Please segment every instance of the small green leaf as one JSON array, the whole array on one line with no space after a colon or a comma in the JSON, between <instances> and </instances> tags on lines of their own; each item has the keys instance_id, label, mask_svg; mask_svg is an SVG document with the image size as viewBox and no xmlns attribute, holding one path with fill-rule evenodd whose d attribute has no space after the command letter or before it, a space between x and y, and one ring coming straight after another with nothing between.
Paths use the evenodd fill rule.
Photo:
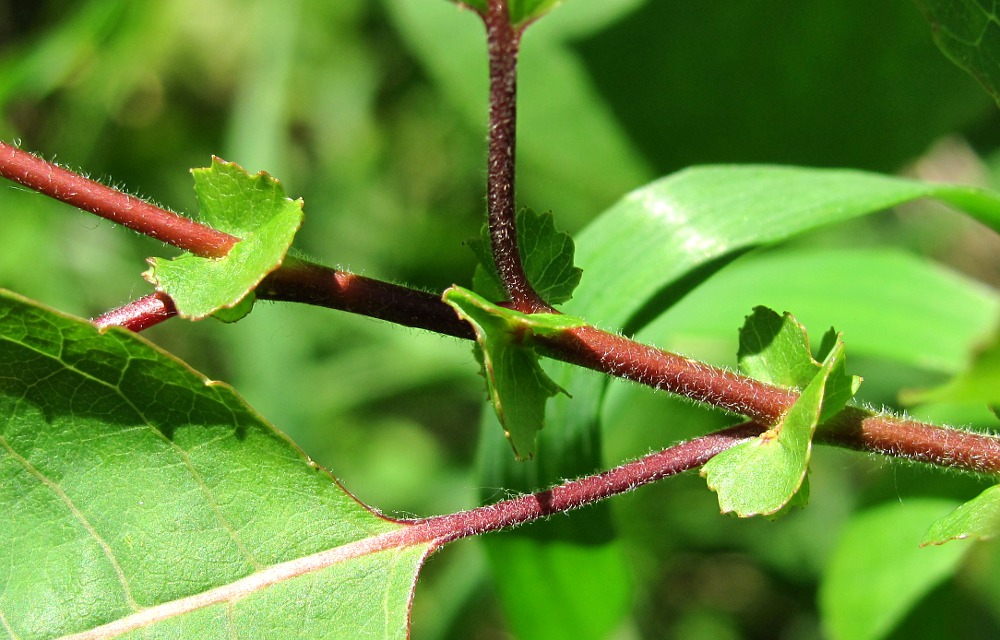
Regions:
<instances>
[{"instance_id":1,"label":"small green leaf","mask_svg":"<svg viewBox=\"0 0 1000 640\"><path fill-rule=\"evenodd\" d=\"M721 453L704 465L701 472L711 489L719 494L720 507L724 513L734 512L741 517L779 514L795 497L795 504L804 505L807 495L802 491L811 454L812 437L817 425L841 409L853 397L860 380L845 373L844 347L839 335L830 333L824 340L824 350L828 351L822 365L812 359L805 329L789 314L780 316L768 309L759 306L747 320L740 334L739 360L742 372L769 383L794 388L805 387L796 401L778 423L760 436Z\"/></svg>"},{"instance_id":2,"label":"small green leaf","mask_svg":"<svg viewBox=\"0 0 1000 640\"><path fill-rule=\"evenodd\" d=\"M570 300L574 290L581 280L582 270L574 266L574 244L570 235L556 230L553 215L549 212L539 214L530 209L521 209L516 215L519 250L528 280L537 293L549 304L556 305ZM487 299L498 301L507 298L499 278L492 253L488 227L484 225L480 238L470 241L469 245L479 260L474 276L474 290Z\"/></svg>"},{"instance_id":3,"label":"small green leaf","mask_svg":"<svg viewBox=\"0 0 1000 640\"><path fill-rule=\"evenodd\" d=\"M971 538L978 540L987 540L995 538L1000 531L1000 486L992 486L972 500L961 505L948 515L933 523L921 542L921 546L942 544L951 540Z\"/></svg>"},{"instance_id":4,"label":"small green leaf","mask_svg":"<svg viewBox=\"0 0 1000 640\"><path fill-rule=\"evenodd\" d=\"M508 0L508 7L511 23L516 26L521 26L540 17L562 2L564 0ZM488 0L451 0L457 4L466 6L482 14L488 12Z\"/></svg>"},{"instance_id":5,"label":"small green leaf","mask_svg":"<svg viewBox=\"0 0 1000 640\"><path fill-rule=\"evenodd\" d=\"M915 0L932 26L932 32L935 42L950 60L974 77L994 99L1000 102L1000 66L996 54L1000 46L1000 25L994 4L985 0Z\"/></svg>"},{"instance_id":6,"label":"small green leaf","mask_svg":"<svg viewBox=\"0 0 1000 640\"><path fill-rule=\"evenodd\" d=\"M250 408L228 385L210 381L132 332L114 328L102 332L83 319L66 316L0 290L0 509L4 514L4 535L0 537L0 604L5 635L26 640L92 632L92 637L112 637L132 630L142 637L229 638L407 638L408 614L416 576L429 545L365 547L365 541L405 529L408 525L384 518L363 505ZM116 632L94 630L109 624L124 625Z\"/></svg>"},{"instance_id":7,"label":"small green leaf","mask_svg":"<svg viewBox=\"0 0 1000 640\"><path fill-rule=\"evenodd\" d=\"M833 640L877 640L886 636L933 587L954 573L967 549L968 545L947 545L943 547L920 547L920 533L927 524L954 505L951 501L921 499L888 504L857 514L847 525L840 536L820 586L819 602L825 634Z\"/></svg>"},{"instance_id":8,"label":"small green leaf","mask_svg":"<svg viewBox=\"0 0 1000 640\"><path fill-rule=\"evenodd\" d=\"M252 177L238 165L213 158L212 167L192 170L202 222L241 239L225 257L216 259L204 258L187 253L171 260L150 258L151 268L142 275L159 290L169 294L183 317L201 319L220 310L237 306L267 274L280 266L302 221L302 200L288 200L279 182L263 172ZM228 314L229 322L243 316L237 312Z\"/></svg>"},{"instance_id":9,"label":"small green leaf","mask_svg":"<svg viewBox=\"0 0 1000 640\"><path fill-rule=\"evenodd\" d=\"M757 306L746 320L741 330L737 356L741 372L749 376L768 383L789 388L804 388L815 376L822 365L813 359L806 330L788 312L781 316L767 307Z\"/></svg>"},{"instance_id":10,"label":"small green leaf","mask_svg":"<svg viewBox=\"0 0 1000 640\"><path fill-rule=\"evenodd\" d=\"M543 428L546 400L561 390L544 372L538 362L538 356L531 345L532 335L553 335L567 329L584 325L580 319L560 314L525 314L496 305L468 290L455 286L445 292L444 301L453 307L459 315L473 325L478 346L477 355L482 366L491 402L518 459L530 459L534 454L536 433Z\"/></svg>"},{"instance_id":11,"label":"small green leaf","mask_svg":"<svg viewBox=\"0 0 1000 640\"><path fill-rule=\"evenodd\" d=\"M806 329L787 311L782 317L767 307L757 306L746 319L740 334L738 354L739 369L744 374L762 381L787 388L800 389L806 387L824 366L813 358ZM844 361L842 358L835 366L826 386L824 408L820 418L821 423L841 409L857 391L861 382L860 377L847 375L844 370ZM825 359L841 343L840 336L831 328L824 336L818 351L819 357Z\"/></svg>"}]
</instances>

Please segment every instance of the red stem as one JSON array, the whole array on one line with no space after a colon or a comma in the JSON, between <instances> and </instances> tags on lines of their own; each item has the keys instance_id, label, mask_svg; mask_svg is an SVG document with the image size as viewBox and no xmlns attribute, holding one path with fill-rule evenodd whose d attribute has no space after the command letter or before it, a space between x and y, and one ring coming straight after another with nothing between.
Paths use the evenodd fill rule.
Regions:
<instances>
[{"instance_id":1,"label":"red stem","mask_svg":"<svg viewBox=\"0 0 1000 640\"><path fill-rule=\"evenodd\" d=\"M429 293L297 260L288 260L281 268L267 276L255 290L259 299L306 303L373 317L406 326L420 328L464 339L474 339L474 333L470 325L458 318L453 309L444 303L439 295Z\"/></svg>"},{"instance_id":2,"label":"red stem","mask_svg":"<svg viewBox=\"0 0 1000 640\"><path fill-rule=\"evenodd\" d=\"M31 189L139 232L203 257L220 257L225 255L239 239L155 206L132 196L79 175L0 141L0 175Z\"/></svg>"},{"instance_id":3,"label":"red stem","mask_svg":"<svg viewBox=\"0 0 1000 640\"><path fill-rule=\"evenodd\" d=\"M515 218L515 176L517 63L521 32L510 24L507 0L490 0L487 13L483 17L486 26L489 64L490 92L487 195L488 219L492 250L499 277L514 308L526 313L552 310L531 286L525 273L519 250Z\"/></svg>"},{"instance_id":4,"label":"red stem","mask_svg":"<svg viewBox=\"0 0 1000 640\"><path fill-rule=\"evenodd\" d=\"M414 526L400 532L404 545L433 542L438 546L457 539L512 527L554 514L564 512L603 500L653 482L700 466L719 453L761 433L765 427L752 423L744 423L669 448L596 475L570 481L548 490L522 496L460 513L410 521Z\"/></svg>"},{"instance_id":5,"label":"red stem","mask_svg":"<svg viewBox=\"0 0 1000 640\"><path fill-rule=\"evenodd\" d=\"M538 338L539 346L548 356L700 401L750 417L763 424L773 424L795 401L797 394L588 326L572 330L554 338ZM258 297L325 306L467 339L474 337L470 327L456 317L453 310L436 295L306 263L288 260L282 268L268 276L257 289ZM204 256L213 247L231 247L238 239L88 180L0 142L0 174L41 192ZM993 436L966 432L848 408L817 433L817 441L865 451L983 473L1000 474L1000 439ZM119 325L138 331L175 315L172 303L167 295L158 292L103 315L93 321L99 326Z\"/></svg>"},{"instance_id":6,"label":"red stem","mask_svg":"<svg viewBox=\"0 0 1000 640\"><path fill-rule=\"evenodd\" d=\"M177 315L177 311L172 300L166 293L156 292L105 313L93 319L92 323L101 329L112 326L120 326L133 331L138 332L162 322Z\"/></svg>"}]
</instances>

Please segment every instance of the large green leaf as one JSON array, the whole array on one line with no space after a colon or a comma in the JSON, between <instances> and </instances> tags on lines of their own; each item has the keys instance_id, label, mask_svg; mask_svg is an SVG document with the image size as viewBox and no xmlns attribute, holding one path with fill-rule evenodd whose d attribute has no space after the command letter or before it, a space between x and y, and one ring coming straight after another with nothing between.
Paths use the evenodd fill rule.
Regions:
<instances>
[{"instance_id":1,"label":"large green leaf","mask_svg":"<svg viewBox=\"0 0 1000 640\"><path fill-rule=\"evenodd\" d=\"M946 516L934 522L923 538L922 545L941 544L950 540L971 538L979 540L987 540L995 538L1000 532L1000 486L995 485L988 488L975 498L961 505Z\"/></svg>"},{"instance_id":2,"label":"large green leaf","mask_svg":"<svg viewBox=\"0 0 1000 640\"><path fill-rule=\"evenodd\" d=\"M930 371L955 374L967 366L966 359L972 348L987 337L1000 320L1000 296L996 291L944 268L930 260L889 247L825 249L762 252L746 256L725 268L678 302L639 333L640 339L685 352L700 347L711 360L719 350L725 355L717 364L731 364L732 333L747 309L755 305L791 310L807 326L835 325L849 339L852 355L887 360Z\"/></svg>"},{"instance_id":3,"label":"large green leaf","mask_svg":"<svg viewBox=\"0 0 1000 640\"><path fill-rule=\"evenodd\" d=\"M747 165L694 167L668 176L630 193L591 224L577 238L577 262L587 274L566 310L611 326L625 326L652 299L695 269L702 268L697 277L655 306L663 308L702 281L728 259L755 246L777 242L809 230L859 217L919 198L932 197L963 210L995 229L1000 229L1000 195L975 187L927 183L859 171Z\"/></svg>"},{"instance_id":4,"label":"large green leaf","mask_svg":"<svg viewBox=\"0 0 1000 640\"><path fill-rule=\"evenodd\" d=\"M157 289L168 293L182 316L199 319L221 310L232 310L223 319L235 321L250 311L249 304L239 305L266 275L280 266L302 221L302 200L289 200L278 181L263 172L252 177L238 165L213 158L212 167L192 170L200 211L200 222L242 239L224 257L214 259L185 254L172 260L150 259L151 269L144 275Z\"/></svg>"},{"instance_id":5,"label":"large green leaf","mask_svg":"<svg viewBox=\"0 0 1000 640\"><path fill-rule=\"evenodd\" d=\"M778 242L808 230L866 215L916 198L933 197L961 207L993 227L1000 227L1000 198L995 193L972 187L925 183L863 172L770 166L707 166L685 170L630 193L580 234L576 241L577 264L587 273L564 310L604 326L637 330L735 257L757 246ZM554 363L545 365L552 378L577 401L554 400L552 422L570 431L592 430L606 381L571 366Z\"/></svg>"},{"instance_id":6,"label":"large green leaf","mask_svg":"<svg viewBox=\"0 0 1000 640\"><path fill-rule=\"evenodd\" d=\"M371 512L258 416L228 386L208 380L132 333L117 329L101 332L85 321L57 314L6 292L0 296L0 504L5 514L4 536L0 540L0 605L4 627L14 638L50 638L118 624L123 631L141 623L146 637L254 638L402 638L407 635L408 611L416 573L428 550L426 545L353 553L347 545L394 533L405 526Z\"/></svg>"},{"instance_id":7,"label":"large green leaf","mask_svg":"<svg viewBox=\"0 0 1000 640\"><path fill-rule=\"evenodd\" d=\"M1000 102L1000 27L1000 21L994 4L985 0L916 0L932 26L932 33L937 44L950 59L977 79L994 99Z\"/></svg>"},{"instance_id":8,"label":"large green leaf","mask_svg":"<svg viewBox=\"0 0 1000 640\"><path fill-rule=\"evenodd\" d=\"M886 636L914 605L936 585L953 573L968 547L964 545L946 545L942 547L920 547L921 535L929 523L955 505L951 502L931 499L912 500L900 503L891 503L860 513L853 518L842 533L820 586L819 603L825 630L832 640L875 640Z\"/></svg>"}]
</instances>

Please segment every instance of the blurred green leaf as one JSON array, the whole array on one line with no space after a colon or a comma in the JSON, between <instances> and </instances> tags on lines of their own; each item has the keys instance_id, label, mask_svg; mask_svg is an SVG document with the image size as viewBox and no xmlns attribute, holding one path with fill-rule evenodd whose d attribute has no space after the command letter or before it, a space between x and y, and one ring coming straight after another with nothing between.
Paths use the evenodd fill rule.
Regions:
<instances>
[{"instance_id":1,"label":"blurred green leaf","mask_svg":"<svg viewBox=\"0 0 1000 640\"><path fill-rule=\"evenodd\" d=\"M580 282L582 271L574 265L574 242L569 234L556 230L551 212L539 214L529 209L520 209L516 216L519 250L528 280L539 295L550 304L561 304L572 298L572 292ZM470 246L479 260L474 276L474 289L481 295L489 300L500 301L507 299L497 271L492 253L488 226L484 225L479 239L470 241Z\"/></svg>"},{"instance_id":2,"label":"blurred green leaf","mask_svg":"<svg viewBox=\"0 0 1000 640\"><path fill-rule=\"evenodd\" d=\"M843 343L837 335L822 365L814 361L811 355L805 330L787 312L782 318L769 309L758 307L747 319L740 334L740 363L744 373L755 375L766 382L785 386L804 387L799 397L779 422L758 437L720 453L702 467L701 475L706 478L709 488L717 492L723 513L734 512L741 517L776 514L788 504L804 484L811 452L812 437L816 427L823 419L841 409L857 389L858 380L846 374Z\"/></svg>"},{"instance_id":3,"label":"blurred green leaf","mask_svg":"<svg viewBox=\"0 0 1000 640\"><path fill-rule=\"evenodd\" d=\"M738 254L754 247L774 243L813 229L877 212L919 198L932 197L961 209L995 229L1000 229L1000 196L981 188L927 183L859 171L752 165L744 166L706 166L687 169L661 179L631 193L601 215L576 238L577 262L589 276L584 279L567 308L568 312L616 326L628 326L636 314L652 302L647 314L666 308ZM682 288L669 287L699 268L696 278L682 281ZM622 263L622 255L632 256L628 263ZM658 300L658 294L671 294Z\"/></svg>"},{"instance_id":4,"label":"blurred green leaf","mask_svg":"<svg viewBox=\"0 0 1000 640\"><path fill-rule=\"evenodd\" d=\"M455 286L444 292L444 301L453 307L459 316L471 323L476 333L477 353L487 385L488 393L497 417L518 459L529 459L534 456L536 435L543 427L546 400L562 390L540 368L537 354L531 346L531 335L554 335L566 329L583 325L582 320L561 314L525 314L496 305L468 290Z\"/></svg>"},{"instance_id":5,"label":"blurred green leaf","mask_svg":"<svg viewBox=\"0 0 1000 640\"><path fill-rule=\"evenodd\" d=\"M982 122L995 122L998 116L995 104L974 82L943 57L928 36L927 23L909 2L872 3L867 0L830 0L805 4L797 0L771 0L765 3L659 2L647 0L635 11L595 33L574 40L572 49L586 69L596 93L659 176L690 165L713 163L776 163L809 166L850 167L895 173L939 139L963 131L977 136ZM552 20L580 11L586 0L577 0L538 24L540 30ZM996 141L983 139L984 148L993 148ZM750 45L755 55L744 55Z\"/></svg>"},{"instance_id":6,"label":"blurred green leaf","mask_svg":"<svg viewBox=\"0 0 1000 640\"><path fill-rule=\"evenodd\" d=\"M1000 406L1000 334L995 334L989 343L976 350L971 363L967 369L942 386L923 390L905 390L900 393L900 400L906 404L941 402L982 403L994 406Z\"/></svg>"},{"instance_id":7,"label":"blurred green leaf","mask_svg":"<svg viewBox=\"0 0 1000 640\"><path fill-rule=\"evenodd\" d=\"M518 26L537 19L562 2L564 0L508 0L508 8L511 24ZM488 11L488 0L451 0L461 5L465 5L482 14Z\"/></svg>"},{"instance_id":8,"label":"blurred green leaf","mask_svg":"<svg viewBox=\"0 0 1000 640\"><path fill-rule=\"evenodd\" d=\"M620 541L601 544L582 544L567 538L542 540L516 532L511 535L491 536L485 548L494 564L505 568L495 583L502 597L514 637L524 640L552 640L570 638L576 640L606 640L620 624L620 611L632 605L630 569ZM591 525L589 520L572 523L577 527ZM553 598L558 600L560 606L552 607Z\"/></svg>"},{"instance_id":9,"label":"blurred green leaf","mask_svg":"<svg viewBox=\"0 0 1000 640\"><path fill-rule=\"evenodd\" d=\"M995 4L982 0L915 0L931 24L934 40L949 59L976 78L994 99L1000 102L1000 65L996 53L1000 48L1000 19L997 15Z\"/></svg>"},{"instance_id":10,"label":"blurred green leaf","mask_svg":"<svg viewBox=\"0 0 1000 640\"><path fill-rule=\"evenodd\" d=\"M820 587L819 602L825 630L832 640L875 640L885 637L933 587L949 577L957 568L968 546L964 545L948 545L941 547L920 547L921 533L927 525L953 506L954 502L932 499L913 499L900 503L890 503L856 514L842 532Z\"/></svg>"},{"instance_id":11,"label":"blurred green leaf","mask_svg":"<svg viewBox=\"0 0 1000 640\"><path fill-rule=\"evenodd\" d=\"M987 337L1000 320L1000 296L995 290L948 270L926 258L888 247L858 248L814 248L755 253L728 265L643 329L638 337L674 349L685 349L696 344L715 351L715 344L728 351L732 333L747 309L758 303L777 309L793 309L797 318L808 326L832 324L849 336L852 355L882 359L929 371L954 374L967 367L967 353Z\"/></svg>"},{"instance_id":12,"label":"blurred green leaf","mask_svg":"<svg viewBox=\"0 0 1000 640\"><path fill-rule=\"evenodd\" d=\"M924 536L921 546L939 545L951 540L971 538L978 540L989 540L995 538L1000 531L1000 486L991 486L971 501L958 506L953 512L934 522Z\"/></svg>"},{"instance_id":13,"label":"blurred green leaf","mask_svg":"<svg viewBox=\"0 0 1000 640\"><path fill-rule=\"evenodd\" d=\"M302 221L302 201L287 198L279 182L263 172L253 177L237 165L214 158L210 168L192 170L200 209L200 222L242 239L223 258L212 259L186 254L171 260L150 258L151 269L143 275L161 291L170 295L182 316L194 319L203 318L221 309L236 307L268 273L280 266ZM239 318L229 314L225 320L233 321ZM237 311L250 312L246 304Z\"/></svg>"},{"instance_id":14,"label":"blurred green leaf","mask_svg":"<svg viewBox=\"0 0 1000 640\"><path fill-rule=\"evenodd\" d=\"M100 332L88 322L52 312L13 294L0 295L0 411L5 417L0 434L0 500L6 514L6 534L0 542L0 601L6 630L21 638L45 638L89 630L111 623L128 625L148 616L147 633L217 638L244 635L256 637L406 637L413 582L428 547L394 548L337 559L343 546L404 527L367 509L248 407L230 387L208 380L131 332L116 329Z\"/></svg>"}]
</instances>

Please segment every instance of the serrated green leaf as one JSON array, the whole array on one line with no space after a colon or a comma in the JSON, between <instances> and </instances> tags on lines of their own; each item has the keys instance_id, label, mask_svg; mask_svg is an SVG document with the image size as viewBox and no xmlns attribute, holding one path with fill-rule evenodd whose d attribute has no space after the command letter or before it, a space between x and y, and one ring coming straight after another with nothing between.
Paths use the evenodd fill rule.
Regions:
<instances>
[{"instance_id":1,"label":"serrated green leaf","mask_svg":"<svg viewBox=\"0 0 1000 640\"><path fill-rule=\"evenodd\" d=\"M549 212L539 214L529 209L520 209L516 215L519 250L528 281L539 295L548 303L554 305L561 304L571 299L573 292L581 280L582 270L574 266L574 244L570 235L556 230L553 215ZM470 247L479 260L473 279L474 290L487 299L499 301L507 298L499 278L490 246L489 228L484 224L480 238L469 242Z\"/></svg>"},{"instance_id":2,"label":"serrated green leaf","mask_svg":"<svg viewBox=\"0 0 1000 640\"><path fill-rule=\"evenodd\" d=\"M933 523L921 542L921 546L942 544L951 540L971 538L978 540L989 540L995 538L1000 532L1000 486L992 486L973 499L959 506L952 512Z\"/></svg>"},{"instance_id":3,"label":"serrated green leaf","mask_svg":"<svg viewBox=\"0 0 1000 640\"><path fill-rule=\"evenodd\" d=\"M538 362L538 356L531 345L532 335L553 335L570 328L586 324L580 319L560 314L525 314L498 306L468 290L455 286L447 289L442 299L474 327L478 347L477 352L487 384L488 393L496 414L518 459L529 459L534 456L536 434L543 428L546 400L561 390L544 372Z\"/></svg>"},{"instance_id":4,"label":"serrated green leaf","mask_svg":"<svg viewBox=\"0 0 1000 640\"><path fill-rule=\"evenodd\" d=\"M746 318L739 337L738 359L740 371L749 376L771 384L792 388L801 388L807 385L819 371L821 364L813 359L806 330L787 311L782 317L767 307L757 306L751 315Z\"/></svg>"},{"instance_id":5,"label":"serrated green leaf","mask_svg":"<svg viewBox=\"0 0 1000 640\"><path fill-rule=\"evenodd\" d=\"M362 505L249 408L230 387L205 378L131 332L115 329L101 332L86 321L61 315L15 295L0 291L0 506L4 514L4 534L0 540L0 608L6 633L25 640L91 631L115 623L122 634L141 622L143 637L254 638L322 637L407 638L408 612L415 577L428 545L340 555L346 546L396 532L408 526L383 518Z\"/></svg>"},{"instance_id":6,"label":"serrated green leaf","mask_svg":"<svg viewBox=\"0 0 1000 640\"><path fill-rule=\"evenodd\" d=\"M521 26L540 17L564 1L562 0L508 0L508 7L511 23L516 26ZM488 12L488 0L451 0L461 5L464 5L482 14Z\"/></svg>"},{"instance_id":7,"label":"serrated green leaf","mask_svg":"<svg viewBox=\"0 0 1000 640\"><path fill-rule=\"evenodd\" d=\"M706 478L709 488L717 492L722 513L734 512L741 517L777 514L797 495L805 479L811 454L812 436L822 419L841 409L850 397L843 394L844 382L851 388L853 383L844 372L844 344L838 339L825 360L802 391L799 397L778 423L760 436L720 453L702 467L701 475ZM815 364L809 353L804 331L787 313L783 319L768 310L758 308L748 320L741 334L741 351L744 344L760 349L747 360L755 368L768 362L774 369L761 369L767 377L784 380L799 375ZM757 344L760 337L770 335L778 339L766 344Z\"/></svg>"},{"instance_id":8,"label":"serrated green leaf","mask_svg":"<svg viewBox=\"0 0 1000 640\"><path fill-rule=\"evenodd\" d=\"M813 358L808 335L804 327L788 312L780 316L772 310L762 306L754 307L752 315L747 317L740 332L738 355L739 369L744 374L770 384L795 389L805 388L821 370L824 365ZM844 370L845 358L840 358L831 372L824 393L824 407L820 417L821 423L841 409L857 391L861 382L860 378L847 375ZM826 359L836 349L842 349L841 336L831 328L824 336L818 351L819 357Z\"/></svg>"},{"instance_id":9,"label":"serrated green leaf","mask_svg":"<svg viewBox=\"0 0 1000 640\"><path fill-rule=\"evenodd\" d=\"M823 626L827 636L833 640L877 640L886 636L929 591L955 571L969 546L965 545L946 545L942 547L920 547L921 533L927 525L955 504L950 501L921 499L887 504L855 515L842 532L820 585L819 602Z\"/></svg>"},{"instance_id":10,"label":"serrated green leaf","mask_svg":"<svg viewBox=\"0 0 1000 640\"><path fill-rule=\"evenodd\" d=\"M935 42L948 58L975 78L994 99L1000 102L1000 63L996 54L1000 49L1000 24L994 3L983 0L915 0L932 26L932 32Z\"/></svg>"},{"instance_id":11,"label":"serrated green leaf","mask_svg":"<svg viewBox=\"0 0 1000 640\"><path fill-rule=\"evenodd\" d=\"M181 316L193 319L203 318L220 310L235 307L246 297L267 274L280 266L302 221L302 201L287 198L279 182L263 172L252 177L238 165L214 158L209 168L192 170L202 222L241 239L225 257L213 259L186 254L170 260L150 258L151 269L142 275L151 283L171 296ZM228 318L239 319L239 314L230 313Z\"/></svg>"}]
</instances>

